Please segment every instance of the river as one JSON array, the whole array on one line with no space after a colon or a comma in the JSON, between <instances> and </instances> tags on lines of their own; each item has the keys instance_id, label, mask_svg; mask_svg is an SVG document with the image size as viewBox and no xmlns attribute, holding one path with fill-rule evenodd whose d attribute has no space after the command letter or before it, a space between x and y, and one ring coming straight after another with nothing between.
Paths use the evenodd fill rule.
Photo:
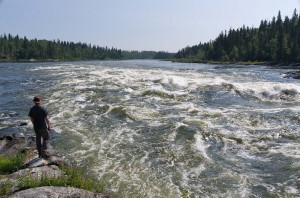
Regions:
<instances>
[{"instance_id":1,"label":"river","mask_svg":"<svg viewBox=\"0 0 300 198\"><path fill-rule=\"evenodd\" d=\"M10 127L22 122L29 122L27 115L32 103L33 96L38 95L44 99L44 104L48 109L53 127L58 134L51 142L54 150L101 179L107 184L107 192L114 197L255 197L298 197L300 192L300 80L283 78L284 68L273 68L265 66L212 65L149 60L130 60L128 61L102 61L39 63L0 63L0 128ZM30 123L25 129L26 134L34 134Z\"/></svg>"}]
</instances>

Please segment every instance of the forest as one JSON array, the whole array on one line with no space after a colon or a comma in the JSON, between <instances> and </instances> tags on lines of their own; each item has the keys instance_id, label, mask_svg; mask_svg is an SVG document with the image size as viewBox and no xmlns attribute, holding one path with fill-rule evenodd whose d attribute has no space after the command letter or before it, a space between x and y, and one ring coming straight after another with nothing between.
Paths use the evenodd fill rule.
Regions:
<instances>
[{"instance_id":1,"label":"forest","mask_svg":"<svg viewBox=\"0 0 300 198\"><path fill-rule=\"evenodd\" d=\"M295 9L291 19L287 16L283 19L279 10L277 17L273 17L272 21L262 20L259 27L260 28L248 27L244 27L237 29L230 29L229 31L221 32L215 40L208 42L192 46L188 46L183 49L179 50L175 56L176 59L188 61L201 62L211 61L230 62L237 62L241 61L246 62L258 62L281 63L300 63L300 17L296 9Z\"/></svg>"},{"instance_id":2,"label":"forest","mask_svg":"<svg viewBox=\"0 0 300 198\"><path fill-rule=\"evenodd\" d=\"M300 63L300 16L295 8L292 17L285 16L283 19L279 10L277 17L273 17L271 21L262 20L258 28L244 26L240 28L221 32L217 38L208 42L192 46L188 46L180 50L176 53L170 53L162 51L158 52L152 51L125 51L115 48L101 47L94 45L78 42L78 43L56 40L50 41L46 40L28 39L26 37L13 36L9 34L0 35L0 61L17 61L30 60L47 61L56 60L60 61L73 60L112 60L135 59L174 59L178 61L199 62L207 62L211 61L226 62L258 62L281 63Z\"/></svg>"},{"instance_id":3,"label":"forest","mask_svg":"<svg viewBox=\"0 0 300 198\"><path fill-rule=\"evenodd\" d=\"M17 35L18 36L14 36L4 34L0 36L0 61L23 61L28 60L47 61L51 61L55 60L59 61L80 60L110 60L133 59L166 59L174 57L174 53L149 51L123 51L120 49L115 48L101 47L89 44L78 42L78 43L62 41L58 40L49 41L47 40L27 39L26 36L21 38Z\"/></svg>"}]
</instances>

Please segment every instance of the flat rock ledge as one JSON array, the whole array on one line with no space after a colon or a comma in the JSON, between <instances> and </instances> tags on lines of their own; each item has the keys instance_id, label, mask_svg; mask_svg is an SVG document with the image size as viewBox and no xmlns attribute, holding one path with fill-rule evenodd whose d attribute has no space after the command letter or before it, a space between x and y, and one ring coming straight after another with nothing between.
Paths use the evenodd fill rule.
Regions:
<instances>
[{"instance_id":1,"label":"flat rock ledge","mask_svg":"<svg viewBox=\"0 0 300 198\"><path fill-rule=\"evenodd\" d=\"M105 195L84 190L70 187L54 187L51 186L47 187L42 187L24 190L16 193L8 197L11 198L108 198Z\"/></svg>"},{"instance_id":2,"label":"flat rock ledge","mask_svg":"<svg viewBox=\"0 0 300 198\"><path fill-rule=\"evenodd\" d=\"M9 182L11 184L10 189L10 193L12 193L16 192L20 190L19 179L25 177L29 177L35 180L39 180L44 176L51 178L57 178L63 175L63 172L58 168L60 167L52 165L50 166L44 166L29 168L19 170L11 174L3 176L3 177L0 181L0 187L6 186L4 185Z\"/></svg>"},{"instance_id":3,"label":"flat rock ledge","mask_svg":"<svg viewBox=\"0 0 300 198\"><path fill-rule=\"evenodd\" d=\"M52 153L48 159L38 158L35 141L35 137L27 137L21 134L21 130L18 126L13 128L0 129L0 155L8 156L12 156L18 153L31 153L30 158L15 172L11 174L5 175L0 175L0 189L2 189L9 181L10 185L10 190L9 188L10 195L7 197L20 198L99 198L108 198L108 196L101 193L96 193L84 190L71 187L58 187L50 186L27 189L21 191L19 183L19 179L25 176L33 178L35 180L39 180L42 176L46 176L50 178L57 178L63 175L65 173L59 168L62 166L71 166L66 163L62 157Z\"/></svg>"}]
</instances>

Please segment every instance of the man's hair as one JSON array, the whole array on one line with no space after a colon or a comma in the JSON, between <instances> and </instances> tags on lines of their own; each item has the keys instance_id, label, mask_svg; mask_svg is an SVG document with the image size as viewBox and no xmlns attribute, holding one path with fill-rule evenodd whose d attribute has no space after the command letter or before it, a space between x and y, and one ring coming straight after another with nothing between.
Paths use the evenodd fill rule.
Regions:
<instances>
[{"instance_id":1,"label":"man's hair","mask_svg":"<svg viewBox=\"0 0 300 198\"><path fill-rule=\"evenodd\" d=\"M34 103L40 103L41 102L41 98L37 96L35 96L33 100Z\"/></svg>"}]
</instances>

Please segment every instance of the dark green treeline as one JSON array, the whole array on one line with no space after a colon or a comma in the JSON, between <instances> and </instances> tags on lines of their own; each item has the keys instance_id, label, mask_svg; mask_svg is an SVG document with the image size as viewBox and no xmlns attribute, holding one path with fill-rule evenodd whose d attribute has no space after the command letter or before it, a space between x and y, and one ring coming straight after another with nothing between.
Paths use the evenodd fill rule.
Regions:
<instances>
[{"instance_id":1,"label":"dark green treeline","mask_svg":"<svg viewBox=\"0 0 300 198\"><path fill-rule=\"evenodd\" d=\"M115 48L101 47L89 44L78 42L78 43L55 40L51 41L45 40L40 40L34 39L30 40L25 37L21 38L17 35L18 36L7 35L5 34L0 36L0 61L15 61L35 59L36 60L103 60L107 60L130 59L160 59L171 58L175 55L167 52L141 51L124 51Z\"/></svg>"},{"instance_id":2,"label":"dark green treeline","mask_svg":"<svg viewBox=\"0 0 300 198\"><path fill-rule=\"evenodd\" d=\"M179 51L174 57L178 59L184 59L192 61L238 61L248 61L279 62L300 63L300 17L295 8L292 18L286 17L283 19L279 10L278 17L273 17L272 21L263 20L258 28L243 27L239 29L231 29L228 31L223 32L213 41L207 43L203 43L190 47L189 46Z\"/></svg>"}]
</instances>

